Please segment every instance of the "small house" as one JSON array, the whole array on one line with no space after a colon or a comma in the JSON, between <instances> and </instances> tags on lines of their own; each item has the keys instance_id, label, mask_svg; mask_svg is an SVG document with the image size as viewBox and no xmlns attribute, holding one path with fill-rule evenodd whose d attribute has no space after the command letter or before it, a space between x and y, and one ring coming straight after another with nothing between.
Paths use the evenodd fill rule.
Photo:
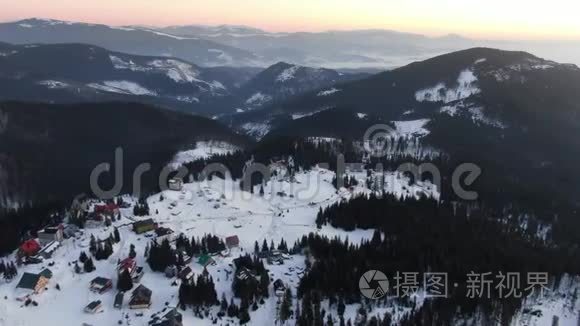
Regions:
<instances>
[{"instance_id":1,"label":"small house","mask_svg":"<svg viewBox=\"0 0 580 326\"><path fill-rule=\"evenodd\" d=\"M102 309L102 302L99 300L95 300L97 301L93 301L87 305L84 309L85 312L87 313L94 314L101 311Z\"/></svg>"},{"instance_id":2,"label":"small house","mask_svg":"<svg viewBox=\"0 0 580 326\"><path fill-rule=\"evenodd\" d=\"M226 237L225 242L226 242L226 246L231 249L231 248L238 247L239 245L239 239L237 235L233 235L233 236Z\"/></svg>"},{"instance_id":3,"label":"small house","mask_svg":"<svg viewBox=\"0 0 580 326\"><path fill-rule=\"evenodd\" d=\"M172 229L164 227L159 227L155 229L156 238L155 239L156 243L160 245L161 244L166 240L170 242L174 241L176 237L174 232Z\"/></svg>"},{"instance_id":4,"label":"small house","mask_svg":"<svg viewBox=\"0 0 580 326\"><path fill-rule=\"evenodd\" d=\"M41 272L37 274L29 273L25 272L22 276L16 288L22 290L25 295L21 297L24 298L31 294L39 294L43 292L52 277L52 271L46 269Z\"/></svg>"},{"instance_id":5,"label":"small house","mask_svg":"<svg viewBox=\"0 0 580 326\"><path fill-rule=\"evenodd\" d=\"M190 263L191 263L192 259L193 258L189 255L188 255L186 251L182 250L178 252L176 257L179 257L180 253L183 260L183 264L186 265Z\"/></svg>"},{"instance_id":6,"label":"small house","mask_svg":"<svg viewBox=\"0 0 580 326\"><path fill-rule=\"evenodd\" d=\"M188 266L188 267L183 268L179 273L178 275L181 280L185 281L189 281L193 278L194 274L192 268Z\"/></svg>"},{"instance_id":7,"label":"small house","mask_svg":"<svg viewBox=\"0 0 580 326\"><path fill-rule=\"evenodd\" d=\"M183 187L183 180L180 178L173 178L168 181L168 183L169 189L175 191L181 191Z\"/></svg>"},{"instance_id":8,"label":"small house","mask_svg":"<svg viewBox=\"0 0 580 326\"><path fill-rule=\"evenodd\" d=\"M149 325L154 326L183 326L182 315L178 312L176 308L170 308L167 312L165 308L163 311L152 316L152 319L149 323Z\"/></svg>"},{"instance_id":9,"label":"small house","mask_svg":"<svg viewBox=\"0 0 580 326\"><path fill-rule=\"evenodd\" d=\"M41 246L45 246L50 243L55 242L62 242L64 238L64 227L61 225L57 226L51 227L46 227L45 229L38 232L38 239Z\"/></svg>"},{"instance_id":10,"label":"small house","mask_svg":"<svg viewBox=\"0 0 580 326\"><path fill-rule=\"evenodd\" d=\"M284 296L286 289L286 287L284 283L281 279L277 279L273 284L274 291L276 295L280 297Z\"/></svg>"},{"instance_id":11,"label":"small house","mask_svg":"<svg viewBox=\"0 0 580 326\"><path fill-rule=\"evenodd\" d=\"M128 257L123 260L117 265L117 270L119 275L123 273L126 269L132 276L135 273L136 269L136 262L133 258Z\"/></svg>"},{"instance_id":12,"label":"small house","mask_svg":"<svg viewBox=\"0 0 580 326\"><path fill-rule=\"evenodd\" d=\"M20 249L21 253L25 256L34 256L40 251L41 247L39 243L35 240L33 239L29 239L21 244Z\"/></svg>"},{"instance_id":13,"label":"small house","mask_svg":"<svg viewBox=\"0 0 580 326\"><path fill-rule=\"evenodd\" d=\"M148 309L151 305L152 291L143 285L139 285L132 293L129 304L130 309Z\"/></svg>"},{"instance_id":14,"label":"small house","mask_svg":"<svg viewBox=\"0 0 580 326\"><path fill-rule=\"evenodd\" d=\"M95 277L90 283L90 290L97 293L101 294L106 292L112 288L112 280L107 278L101 277Z\"/></svg>"},{"instance_id":15,"label":"small house","mask_svg":"<svg viewBox=\"0 0 580 326\"><path fill-rule=\"evenodd\" d=\"M205 267L206 267L209 265L215 264L215 262L213 258L207 254L203 254L199 256L198 259L197 263L202 266Z\"/></svg>"},{"instance_id":16,"label":"small house","mask_svg":"<svg viewBox=\"0 0 580 326\"><path fill-rule=\"evenodd\" d=\"M49 259L52 258L53 254L60 245L60 241L52 241L44 246L37 254L45 259Z\"/></svg>"},{"instance_id":17,"label":"small house","mask_svg":"<svg viewBox=\"0 0 580 326\"><path fill-rule=\"evenodd\" d=\"M249 280L254 280L258 281L260 280L260 276L256 275L256 273L245 267L241 267L236 270L236 277L237 279L242 281Z\"/></svg>"},{"instance_id":18,"label":"small house","mask_svg":"<svg viewBox=\"0 0 580 326\"><path fill-rule=\"evenodd\" d=\"M133 231L138 234L140 234L155 230L156 228L156 223L152 220L154 219L147 219L145 220L137 221L133 223Z\"/></svg>"},{"instance_id":19,"label":"small house","mask_svg":"<svg viewBox=\"0 0 580 326\"><path fill-rule=\"evenodd\" d=\"M121 309L123 304L124 296L124 292L121 291L116 294L114 302L114 307L117 309Z\"/></svg>"},{"instance_id":20,"label":"small house","mask_svg":"<svg viewBox=\"0 0 580 326\"><path fill-rule=\"evenodd\" d=\"M119 206L113 203L107 203L109 204L99 205L95 205L94 209L94 213L98 215L103 215L110 218L118 215L119 213Z\"/></svg>"}]
</instances>

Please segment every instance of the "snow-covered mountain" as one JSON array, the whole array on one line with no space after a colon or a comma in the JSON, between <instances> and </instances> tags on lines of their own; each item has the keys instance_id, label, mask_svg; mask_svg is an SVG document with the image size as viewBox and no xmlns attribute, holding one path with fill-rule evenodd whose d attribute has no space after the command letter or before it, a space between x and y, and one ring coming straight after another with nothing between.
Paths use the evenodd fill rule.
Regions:
<instances>
[{"instance_id":1,"label":"snow-covered mountain","mask_svg":"<svg viewBox=\"0 0 580 326\"><path fill-rule=\"evenodd\" d=\"M48 19L27 19L20 21L0 24L0 41L16 44L41 43L86 43L106 48L110 50L141 55L178 57L203 66L219 66L223 65L240 66L255 65L257 56L250 51L240 49L196 37L182 37L138 27L116 27L104 25L72 22Z\"/></svg>"},{"instance_id":2,"label":"snow-covered mountain","mask_svg":"<svg viewBox=\"0 0 580 326\"><path fill-rule=\"evenodd\" d=\"M216 113L212 108L211 103L232 94L242 84L254 74L254 69L232 68L203 68L181 59L166 57L148 57L110 51L93 45L73 44L63 44L47 45L43 44L15 45L0 43L0 98L6 100L29 100L49 102L105 101L112 100L137 101L161 105L175 110L212 115Z\"/></svg>"},{"instance_id":3,"label":"snow-covered mountain","mask_svg":"<svg viewBox=\"0 0 580 326\"><path fill-rule=\"evenodd\" d=\"M343 73L329 69L308 67L282 62L280 62L269 67L252 78L236 91L234 95L238 103L236 108L237 112L243 112L253 110L277 103L310 91L318 90L325 92L324 88L328 88L335 84L362 78L369 75L362 73Z\"/></svg>"},{"instance_id":4,"label":"snow-covered mountain","mask_svg":"<svg viewBox=\"0 0 580 326\"><path fill-rule=\"evenodd\" d=\"M437 57L363 79L332 87L325 91L314 91L278 104L237 116L233 123L253 135L294 136L348 138L361 141L366 130L375 124L386 124L400 133L426 147L466 160L491 163L490 158L511 157L491 165L515 170L519 175L514 183L523 185L532 175L542 175L538 180L538 188L572 200L577 191L572 184L561 185L548 180L565 175L578 176L570 157L580 157L580 143L575 135L580 135L580 70L577 66L544 60L524 52L512 52L483 48L474 48ZM518 156L510 156L517 151Z\"/></svg>"}]
</instances>

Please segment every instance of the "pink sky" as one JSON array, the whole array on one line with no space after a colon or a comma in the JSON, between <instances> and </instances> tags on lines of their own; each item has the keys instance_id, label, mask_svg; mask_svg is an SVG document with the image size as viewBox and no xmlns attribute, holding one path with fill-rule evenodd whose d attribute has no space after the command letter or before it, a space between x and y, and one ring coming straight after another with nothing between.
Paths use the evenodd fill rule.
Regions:
<instances>
[{"instance_id":1,"label":"pink sky","mask_svg":"<svg viewBox=\"0 0 580 326\"><path fill-rule=\"evenodd\" d=\"M580 9L580 3L576 0L552 0L549 5L537 0L404 0L219 0L30 0L0 0L0 21L10 21L25 18L36 17L119 25L139 24L160 26L186 24L240 24L253 26L273 31L317 31L333 29L352 29L381 28L435 35L454 33L477 38L580 39L580 20L576 18Z\"/></svg>"}]
</instances>

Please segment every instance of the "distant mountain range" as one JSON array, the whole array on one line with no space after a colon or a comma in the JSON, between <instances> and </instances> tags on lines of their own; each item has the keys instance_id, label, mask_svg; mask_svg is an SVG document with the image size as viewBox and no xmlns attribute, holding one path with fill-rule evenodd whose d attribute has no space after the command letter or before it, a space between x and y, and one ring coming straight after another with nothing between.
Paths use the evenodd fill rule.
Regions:
<instances>
[{"instance_id":1,"label":"distant mountain range","mask_svg":"<svg viewBox=\"0 0 580 326\"><path fill-rule=\"evenodd\" d=\"M114 26L34 18L0 24L0 41L15 44L44 43L84 43L102 47L114 51L140 55L177 57L200 66L256 66L264 68L281 61L306 66L339 69L365 69L371 71L396 68L415 61L424 60L437 55L464 49L481 46L512 50L524 50L555 61L580 64L580 41L510 41L476 40L453 34L440 37L429 37L424 35L387 30L355 30L316 32L273 33L251 27L230 25L212 26L190 25L161 28L146 26Z\"/></svg>"},{"instance_id":2,"label":"distant mountain range","mask_svg":"<svg viewBox=\"0 0 580 326\"><path fill-rule=\"evenodd\" d=\"M509 50L523 50L552 60L580 65L580 40L572 41L481 40L471 39L455 34L451 34L439 37L429 37L424 35L387 30L348 30L317 32L300 32L274 33L247 26L232 26L228 25L214 26L188 25L184 26L174 26L158 29L166 33L183 36L194 36L254 52L262 57L262 61L286 61L314 67L341 68L374 68L389 69L402 66L415 61L424 60L437 55L475 47L488 47Z\"/></svg>"},{"instance_id":3,"label":"distant mountain range","mask_svg":"<svg viewBox=\"0 0 580 326\"><path fill-rule=\"evenodd\" d=\"M344 81L369 75L361 73L340 73L333 70L312 68L280 63L267 69L223 67L204 68L178 58L141 56L111 51L93 45L75 44L39 44L17 45L0 43L0 99L60 103L118 101L129 101L149 103L184 112L213 116L258 108L269 102L285 100L289 97Z\"/></svg>"},{"instance_id":4,"label":"distant mountain range","mask_svg":"<svg viewBox=\"0 0 580 326\"><path fill-rule=\"evenodd\" d=\"M44 19L27 19L16 22L0 24L0 41L15 44L44 43L85 43L105 48L109 50L139 55L176 57L203 66L220 66L224 65L237 66L256 66L258 57L251 52L196 37L180 37L142 28L136 28L114 27L105 25L81 23Z\"/></svg>"}]
</instances>

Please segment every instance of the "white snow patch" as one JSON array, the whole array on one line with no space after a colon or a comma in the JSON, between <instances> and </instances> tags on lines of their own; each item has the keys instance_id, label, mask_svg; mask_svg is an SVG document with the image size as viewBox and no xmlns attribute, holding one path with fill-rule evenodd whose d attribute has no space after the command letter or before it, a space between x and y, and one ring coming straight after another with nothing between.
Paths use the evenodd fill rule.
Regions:
<instances>
[{"instance_id":1,"label":"white snow patch","mask_svg":"<svg viewBox=\"0 0 580 326\"><path fill-rule=\"evenodd\" d=\"M117 56L112 55L108 55L115 69L125 70L126 69L133 71L146 71L150 70L150 68L137 65L132 60L126 61L121 58Z\"/></svg>"},{"instance_id":2,"label":"white snow patch","mask_svg":"<svg viewBox=\"0 0 580 326\"><path fill-rule=\"evenodd\" d=\"M241 149L239 147L224 141L199 141L195 143L194 149L179 152L174 156L172 160L168 165L172 169L177 169L184 164L195 161L199 159L206 158L216 155L220 155L229 154Z\"/></svg>"},{"instance_id":3,"label":"white snow patch","mask_svg":"<svg viewBox=\"0 0 580 326\"><path fill-rule=\"evenodd\" d=\"M176 98L178 101L190 103L199 103L200 101L197 97L191 96L177 96Z\"/></svg>"},{"instance_id":4,"label":"white snow patch","mask_svg":"<svg viewBox=\"0 0 580 326\"><path fill-rule=\"evenodd\" d=\"M298 113L292 114L292 119L295 120L314 115L327 110L332 109L329 107L327 108L322 108L312 112L302 113Z\"/></svg>"},{"instance_id":5,"label":"white snow patch","mask_svg":"<svg viewBox=\"0 0 580 326\"><path fill-rule=\"evenodd\" d=\"M50 89L60 89L67 88L69 85L66 83L60 81L52 80L42 80L44 81L39 81L38 84L41 85L45 86Z\"/></svg>"},{"instance_id":6,"label":"white snow patch","mask_svg":"<svg viewBox=\"0 0 580 326\"><path fill-rule=\"evenodd\" d=\"M197 82L202 81L197 78L199 73L192 65L176 60L172 59L168 59L164 60L159 59L148 62L148 64L153 67L164 70L166 72L167 76L176 82L181 83L192 82L196 81Z\"/></svg>"},{"instance_id":7,"label":"white snow patch","mask_svg":"<svg viewBox=\"0 0 580 326\"><path fill-rule=\"evenodd\" d=\"M246 134L256 138L258 140L262 138L269 132L271 127L269 123L265 122L249 122L240 126L240 129Z\"/></svg>"},{"instance_id":8,"label":"white snow patch","mask_svg":"<svg viewBox=\"0 0 580 326\"><path fill-rule=\"evenodd\" d=\"M294 78L295 78L295 74L300 67L301 66L294 65L284 70L277 76L276 81L279 82L285 82Z\"/></svg>"},{"instance_id":9,"label":"white snow patch","mask_svg":"<svg viewBox=\"0 0 580 326\"><path fill-rule=\"evenodd\" d=\"M342 90L333 87L333 88L326 90L321 91L316 95L319 96L328 96L341 91Z\"/></svg>"},{"instance_id":10,"label":"white snow patch","mask_svg":"<svg viewBox=\"0 0 580 326\"><path fill-rule=\"evenodd\" d=\"M464 99L476 94L478 94L482 91L476 85L478 80L473 71L466 69L460 73L457 79L457 86L453 88L449 88L443 83L439 83L432 87L420 90L415 93L415 97L418 102L439 102L448 103Z\"/></svg>"},{"instance_id":11,"label":"white snow patch","mask_svg":"<svg viewBox=\"0 0 580 326\"><path fill-rule=\"evenodd\" d=\"M9 52L0 52L0 57L5 57L16 54L19 52L15 50L13 50Z\"/></svg>"},{"instance_id":12,"label":"white snow patch","mask_svg":"<svg viewBox=\"0 0 580 326\"><path fill-rule=\"evenodd\" d=\"M136 83L128 81L105 81L101 84L97 83L93 83L86 85L88 86L102 91L123 94L135 95L139 95L156 96L157 93L146 88Z\"/></svg>"},{"instance_id":13,"label":"white snow patch","mask_svg":"<svg viewBox=\"0 0 580 326\"><path fill-rule=\"evenodd\" d=\"M485 58L481 58L477 60L476 59L475 64L479 64L487 61L487 59Z\"/></svg>"},{"instance_id":14,"label":"white snow patch","mask_svg":"<svg viewBox=\"0 0 580 326\"><path fill-rule=\"evenodd\" d=\"M458 106L456 105L447 105L449 106L444 106L439 109L439 113L443 113L453 117L454 115L455 117L458 111Z\"/></svg>"},{"instance_id":15,"label":"white snow patch","mask_svg":"<svg viewBox=\"0 0 580 326\"><path fill-rule=\"evenodd\" d=\"M360 119L362 119L366 118L368 114L364 113L357 113L357 117Z\"/></svg>"},{"instance_id":16,"label":"white snow patch","mask_svg":"<svg viewBox=\"0 0 580 326\"><path fill-rule=\"evenodd\" d=\"M255 105L260 106L267 102L271 101L272 97L268 95L258 92L249 97L245 102L246 104L251 105Z\"/></svg>"},{"instance_id":17,"label":"white snow patch","mask_svg":"<svg viewBox=\"0 0 580 326\"><path fill-rule=\"evenodd\" d=\"M397 133L404 136L424 136L429 134L429 130L425 129L425 125L431 120L429 119L417 119L419 120L401 121L392 121L395 126Z\"/></svg>"},{"instance_id":18,"label":"white snow patch","mask_svg":"<svg viewBox=\"0 0 580 326\"><path fill-rule=\"evenodd\" d=\"M472 121L476 124L483 124L491 126L502 129L505 129L506 127L502 122L485 116L483 112L483 108L481 107L472 107L468 109L468 111L471 115Z\"/></svg>"}]
</instances>

